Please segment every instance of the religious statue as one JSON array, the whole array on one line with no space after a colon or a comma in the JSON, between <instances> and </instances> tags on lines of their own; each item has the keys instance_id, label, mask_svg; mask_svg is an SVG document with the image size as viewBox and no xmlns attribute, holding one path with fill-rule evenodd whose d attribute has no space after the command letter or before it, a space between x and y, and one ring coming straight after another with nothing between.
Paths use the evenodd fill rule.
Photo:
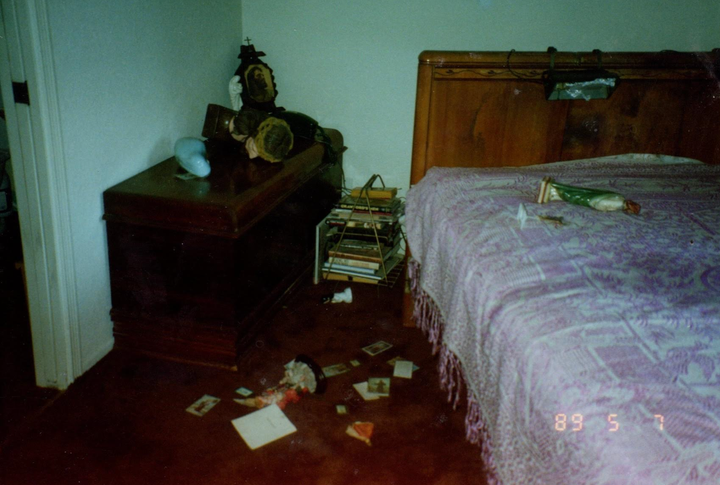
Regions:
<instances>
[{"instance_id":1,"label":"religious statue","mask_svg":"<svg viewBox=\"0 0 720 485\"><path fill-rule=\"evenodd\" d=\"M633 214L639 214L640 210L640 205L635 202L624 198L621 194L606 190L577 187L562 184L555 182L551 177L544 177L541 182L537 202L542 204L551 201L561 200L573 204L589 207L604 212L621 210Z\"/></svg>"}]
</instances>

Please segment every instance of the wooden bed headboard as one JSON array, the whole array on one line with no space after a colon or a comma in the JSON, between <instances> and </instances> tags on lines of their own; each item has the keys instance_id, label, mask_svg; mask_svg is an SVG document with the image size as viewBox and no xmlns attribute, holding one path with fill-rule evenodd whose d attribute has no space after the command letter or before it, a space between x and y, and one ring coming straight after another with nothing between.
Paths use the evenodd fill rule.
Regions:
<instances>
[{"instance_id":1,"label":"wooden bed headboard","mask_svg":"<svg viewBox=\"0 0 720 485\"><path fill-rule=\"evenodd\" d=\"M720 49L699 53L659 52L602 52L602 67L620 76L616 91L606 100L580 100L546 101L541 75L550 68L551 55L546 52L459 52L423 51L419 57L419 63L411 175L411 184L417 183L430 167L516 166L630 153L654 153L695 158L714 165L720 162ZM599 65L596 53L556 52L553 66L559 70L595 69Z\"/></svg>"}]
</instances>

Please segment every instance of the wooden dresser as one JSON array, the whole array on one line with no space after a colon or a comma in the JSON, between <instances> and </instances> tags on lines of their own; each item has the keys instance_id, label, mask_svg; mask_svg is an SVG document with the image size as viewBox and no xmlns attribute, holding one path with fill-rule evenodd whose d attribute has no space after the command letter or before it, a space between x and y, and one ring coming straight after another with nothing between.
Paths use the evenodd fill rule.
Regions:
<instances>
[{"instance_id":1,"label":"wooden dresser","mask_svg":"<svg viewBox=\"0 0 720 485\"><path fill-rule=\"evenodd\" d=\"M241 353L262 328L263 318L293 287L313 263L315 227L339 198L341 183L341 155L335 164L326 159L324 145L296 138L296 145L285 162L272 164L260 159L249 160L238 145L217 141L207 142L212 171L207 179L182 180L174 176L183 172L173 157L105 191L104 200L107 229L112 297L112 317L117 347L134 349L171 358L233 367ZM336 153L342 154L343 140L339 131L327 129Z\"/></svg>"}]
</instances>

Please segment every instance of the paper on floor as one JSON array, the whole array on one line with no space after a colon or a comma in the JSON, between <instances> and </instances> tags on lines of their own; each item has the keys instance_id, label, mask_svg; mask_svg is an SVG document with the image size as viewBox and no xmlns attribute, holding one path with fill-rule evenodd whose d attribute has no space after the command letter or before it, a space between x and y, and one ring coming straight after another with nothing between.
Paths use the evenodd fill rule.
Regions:
<instances>
[{"instance_id":1,"label":"paper on floor","mask_svg":"<svg viewBox=\"0 0 720 485\"><path fill-rule=\"evenodd\" d=\"M380 398L380 396L376 394L368 392L368 381L359 383L353 384L353 386L365 401L376 400Z\"/></svg>"},{"instance_id":2,"label":"paper on floor","mask_svg":"<svg viewBox=\"0 0 720 485\"><path fill-rule=\"evenodd\" d=\"M400 356L397 356L387 361L387 363L393 367L394 367L396 362L399 361L403 361L408 360ZM419 367L415 364L413 362L413 372L419 370Z\"/></svg>"},{"instance_id":3,"label":"paper on floor","mask_svg":"<svg viewBox=\"0 0 720 485\"><path fill-rule=\"evenodd\" d=\"M298 430L275 403L245 416L232 420L233 425L250 449L254 450L271 442L293 433Z\"/></svg>"},{"instance_id":4,"label":"paper on floor","mask_svg":"<svg viewBox=\"0 0 720 485\"><path fill-rule=\"evenodd\" d=\"M220 399L216 397L206 394L185 410L194 415L202 417L220 401Z\"/></svg>"},{"instance_id":5,"label":"paper on floor","mask_svg":"<svg viewBox=\"0 0 720 485\"><path fill-rule=\"evenodd\" d=\"M413 373L414 367L413 362L409 361L397 360L395 363L394 369L393 376L402 378L411 379Z\"/></svg>"},{"instance_id":6,"label":"paper on floor","mask_svg":"<svg viewBox=\"0 0 720 485\"><path fill-rule=\"evenodd\" d=\"M390 390L390 378L379 378L375 377L373 378L369 378L367 382L368 386L368 392L373 393L382 397L388 397Z\"/></svg>"},{"instance_id":7,"label":"paper on floor","mask_svg":"<svg viewBox=\"0 0 720 485\"><path fill-rule=\"evenodd\" d=\"M372 356L374 356L382 352L387 350L392 347L392 344L384 341L378 341L378 342L362 348L362 350Z\"/></svg>"},{"instance_id":8,"label":"paper on floor","mask_svg":"<svg viewBox=\"0 0 720 485\"><path fill-rule=\"evenodd\" d=\"M350 368L344 363L339 363L341 364L337 364L324 367L321 369L327 378L338 375L344 373L349 372Z\"/></svg>"}]
</instances>

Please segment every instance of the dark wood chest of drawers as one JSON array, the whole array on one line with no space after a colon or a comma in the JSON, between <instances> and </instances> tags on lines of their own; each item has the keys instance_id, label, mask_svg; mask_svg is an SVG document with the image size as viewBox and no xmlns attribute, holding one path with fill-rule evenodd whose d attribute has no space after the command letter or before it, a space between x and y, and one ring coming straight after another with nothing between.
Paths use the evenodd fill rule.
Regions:
<instances>
[{"instance_id":1,"label":"dark wood chest of drawers","mask_svg":"<svg viewBox=\"0 0 720 485\"><path fill-rule=\"evenodd\" d=\"M207 142L212 171L207 179L182 180L174 176L182 171L173 157L105 191L104 198L109 253L114 331L117 346L183 360L233 366L242 351L262 328L263 318L293 287L313 264L315 228L339 198L341 182L341 159L332 164L324 155L325 145L300 141L286 161L276 164L249 159L232 144ZM327 129L336 153L342 153L343 137L338 131Z\"/></svg>"}]
</instances>

